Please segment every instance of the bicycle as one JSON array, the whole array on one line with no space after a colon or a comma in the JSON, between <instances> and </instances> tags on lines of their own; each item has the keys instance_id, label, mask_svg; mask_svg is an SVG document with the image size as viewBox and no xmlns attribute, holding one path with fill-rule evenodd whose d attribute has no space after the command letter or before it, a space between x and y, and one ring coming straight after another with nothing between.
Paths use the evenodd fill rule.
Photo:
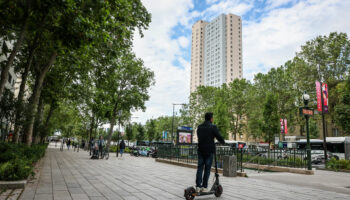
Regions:
<instances>
[{"instance_id":1,"label":"bicycle","mask_svg":"<svg viewBox=\"0 0 350 200\"><path fill-rule=\"evenodd\" d=\"M105 158L107 161L109 158L109 150L108 152L107 148L104 148L102 151L101 159Z\"/></svg>"}]
</instances>

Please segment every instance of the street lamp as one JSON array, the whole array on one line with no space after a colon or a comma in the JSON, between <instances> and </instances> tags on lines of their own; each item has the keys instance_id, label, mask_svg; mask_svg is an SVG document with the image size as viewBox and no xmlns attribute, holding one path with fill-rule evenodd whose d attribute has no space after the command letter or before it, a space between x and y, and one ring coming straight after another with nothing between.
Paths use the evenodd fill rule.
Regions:
<instances>
[{"instance_id":1,"label":"street lamp","mask_svg":"<svg viewBox=\"0 0 350 200\"><path fill-rule=\"evenodd\" d=\"M309 116L311 115L306 113L308 112L303 112L306 120L306 124L307 138L307 162L308 170L312 170L311 161L311 152L310 143L309 126ZM305 91L303 95L302 94L302 98L304 102L304 108L305 110L309 110L308 103L310 99L310 97Z\"/></svg>"},{"instance_id":2,"label":"street lamp","mask_svg":"<svg viewBox=\"0 0 350 200\"><path fill-rule=\"evenodd\" d=\"M183 103L181 104L174 104L173 102L173 112L172 127L171 140L173 143L174 131L174 123L175 109L175 105L183 105L181 106L187 105Z\"/></svg>"}]
</instances>

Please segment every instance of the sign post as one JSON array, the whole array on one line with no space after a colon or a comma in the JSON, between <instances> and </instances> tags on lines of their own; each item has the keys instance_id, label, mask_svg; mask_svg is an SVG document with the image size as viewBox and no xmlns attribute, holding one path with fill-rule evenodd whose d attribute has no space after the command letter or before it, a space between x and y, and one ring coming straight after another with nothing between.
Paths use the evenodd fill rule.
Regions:
<instances>
[{"instance_id":1,"label":"sign post","mask_svg":"<svg viewBox=\"0 0 350 200\"><path fill-rule=\"evenodd\" d=\"M308 104L310 97L305 91L302 97L302 98L304 102L304 107L300 107L299 109L300 115L305 117L306 121L307 140L307 145L306 149L307 153L307 161L308 170L312 170L311 159L311 149L310 142L309 125L309 117L313 115L313 109L308 107Z\"/></svg>"}]
</instances>

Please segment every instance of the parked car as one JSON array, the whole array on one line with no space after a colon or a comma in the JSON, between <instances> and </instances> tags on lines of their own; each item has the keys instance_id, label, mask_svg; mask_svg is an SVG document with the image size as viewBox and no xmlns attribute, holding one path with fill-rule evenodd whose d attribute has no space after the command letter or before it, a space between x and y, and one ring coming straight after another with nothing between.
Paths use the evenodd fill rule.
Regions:
<instances>
[{"instance_id":1,"label":"parked car","mask_svg":"<svg viewBox=\"0 0 350 200\"><path fill-rule=\"evenodd\" d=\"M325 159L324 156L324 151L322 150L311 150L311 162L314 164L318 164L323 163ZM333 156L333 154L331 152L327 151L327 158L328 158L327 160L331 159ZM304 159L306 160L307 158L305 157Z\"/></svg>"}]
</instances>

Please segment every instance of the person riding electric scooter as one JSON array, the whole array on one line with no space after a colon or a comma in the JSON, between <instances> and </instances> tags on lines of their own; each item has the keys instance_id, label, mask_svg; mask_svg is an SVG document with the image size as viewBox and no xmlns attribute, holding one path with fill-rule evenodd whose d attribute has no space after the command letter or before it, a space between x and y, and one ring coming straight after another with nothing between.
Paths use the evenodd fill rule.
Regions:
<instances>
[{"instance_id":1,"label":"person riding electric scooter","mask_svg":"<svg viewBox=\"0 0 350 200\"><path fill-rule=\"evenodd\" d=\"M185 196L187 200L194 199L195 196L214 194L218 197L222 194L222 187L219 183L216 158L216 150L214 141L215 137L221 144L225 144L224 138L220 134L217 127L213 124L213 113L210 112L205 114L205 122L198 126L197 130L198 144L198 165L196 177L196 189L190 187L185 190ZM210 191L207 190L208 185L208 181L210 174L213 158L215 158L215 166L216 170L215 177L216 179ZM204 170L204 178L203 175L203 168Z\"/></svg>"}]
</instances>

